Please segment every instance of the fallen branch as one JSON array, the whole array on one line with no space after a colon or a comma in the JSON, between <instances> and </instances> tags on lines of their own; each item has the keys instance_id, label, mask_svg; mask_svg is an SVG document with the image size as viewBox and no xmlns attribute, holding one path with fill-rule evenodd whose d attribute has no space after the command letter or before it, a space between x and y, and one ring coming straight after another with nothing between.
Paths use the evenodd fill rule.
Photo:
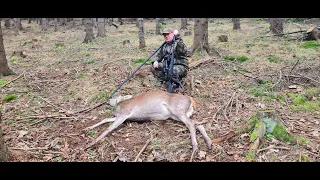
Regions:
<instances>
[{"instance_id":1,"label":"fallen branch","mask_svg":"<svg viewBox=\"0 0 320 180\"><path fill-rule=\"evenodd\" d=\"M279 36L291 34L299 33L306 32L305 30L299 30L301 31L297 31L286 33L276 34L265 36L256 37L259 38L270 37L275 36Z\"/></svg>"},{"instance_id":2,"label":"fallen branch","mask_svg":"<svg viewBox=\"0 0 320 180\"><path fill-rule=\"evenodd\" d=\"M280 81L282 77L282 71L280 69L280 73L278 81L270 88L274 88Z\"/></svg>"},{"instance_id":3,"label":"fallen branch","mask_svg":"<svg viewBox=\"0 0 320 180\"><path fill-rule=\"evenodd\" d=\"M67 113L70 115L79 113L84 112L88 112L106 103L108 103L108 101L103 101L105 102L102 102L91 107L85 108L85 109L70 113Z\"/></svg>"},{"instance_id":4,"label":"fallen branch","mask_svg":"<svg viewBox=\"0 0 320 180\"><path fill-rule=\"evenodd\" d=\"M260 149L256 152L258 153L262 151L268 150L271 149L279 149L290 150L290 148L284 147L279 147L272 145L269 146L265 148Z\"/></svg>"},{"instance_id":5,"label":"fallen branch","mask_svg":"<svg viewBox=\"0 0 320 180\"><path fill-rule=\"evenodd\" d=\"M65 117L57 115L40 115L38 116L29 116L17 118L17 120L26 119L35 119L50 118L65 119L71 119L75 117Z\"/></svg>"},{"instance_id":6,"label":"fallen branch","mask_svg":"<svg viewBox=\"0 0 320 180\"><path fill-rule=\"evenodd\" d=\"M191 96L194 96L194 86L195 88L194 83L194 77L195 76L191 75L191 80L190 84L191 88Z\"/></svg>"},{"instance_id":7,"label":"fallen branch","mask_svg":"<svg viewBox=\"0 0 320 180\"><path fill-rule=\"evenodd\" d=\"M225 106L223 113L223 114L225 118L228 122L230 121L227 116L226 113L227 109L229 105L233 99L233 97L234 97L236 92L234 92L230 99Z\"/></svg>"},{"instance_id":8,"label":"fallen branch","mask_svg":"<svg viewBox=\"0 0 320 180\"><path fill-rule=\"evenodd\" d=\"M68 112L66 110L55 105L50 102L44 98L40 96L38 96L50 105L54 107L63 111L64 112Z\"/></svg>"},{"instance_id":9,"label":"fallen branch","mask_svg":"<svg viewBox=\"0 0 320 180\"><path fill-rule=\"evenodd\" d=\"M191 63L189 67L191 71L193 69L194 69L198 67L202 64L204 63L208 63L215 60L214 58L205 58L207 59L202 59L198 61Z\"/></svg>"},{"instance_id":10,"label":"fallen branch","mask_svg":"<svg viewBox=\"0 0 320 180\"><path fill-rule=\"evenodd\" d=\"M22 77L22 76L24 73L20 74L19 76L12 80L1 86L1 88L2 88L15 81Z\"/></svg>"},{"instance_id":11,"label":"fallen branch","mask_svg":"<svg viewBox=\"0 0 320 180\"><path fill-rule=\"evenodd\" d=\"M151 141L151 139L149 139L145 144L138 154L135 158L134 162L136 162L140 156L143 151L144 151L147 146Z\"/></svg>"},{"instance_id":12,"label":"fallen branch","mask_svg":"<svg viewBox=\"0 0 320 180\"><path fill-rule=\"evenodd\" d=\"M22 150L26 151L37 150L46 150L50 147L45 147L31 148L23 148L13 147L9 147L9 149L14 150Z\"/></svg>"}]
</instances>

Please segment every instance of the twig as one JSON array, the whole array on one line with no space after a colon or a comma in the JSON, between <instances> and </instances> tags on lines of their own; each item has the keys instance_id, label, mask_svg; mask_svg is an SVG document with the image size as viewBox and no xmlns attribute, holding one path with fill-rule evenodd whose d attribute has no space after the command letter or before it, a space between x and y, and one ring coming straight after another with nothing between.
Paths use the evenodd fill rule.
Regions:
<instances>
[{"instance_id":1,"label":"twig","mask_svg":"<svg viewBox=\"0 0 320 180\"><path fill-rule=\"evenodd\" d=\"M17 120L24 119L38 119L47 118L51 118L66 119L71 119L75 117L64 117L57 115L40 115L38 116L29 116L17 118Z\"/></svg>"},{"instance_id":2,"label":"twig","mask_svg":"<svg viewBox=\"0 0 320 180\"><path fill-rule=\"evenodd\" d=\"M2 88L13 82L22 77L24 73L20 74L19 76L12 80L1 86L1 88Z\"/></svg>"},{"instance_id":3,"label":"twig","mask_svg":"<svg viewBox=\"0 0 320 180\"><path fill-rule=\"evenodd\" d=\"M265 148L260 149L256 152L258 153L265 150L272 149L279 149L290 150L290 148L284 147L279 147L272 145L269 146Z\"/></svg>"},{"instance_id":4,"label":"twig","mask_svg":"<svg viewBox=\"0 0 320 180\"><path fill-rule=\"evenodd\" d=\"M289 73L289 77L290 76L292 71L294 70L292 69L296 69L295 68L299 62L301 60L299 59L298 59L294 66L292 68Z\"/></svg>"},{"instance_id":5,"label":"twig","mask_svg":"<svg viewBox=\"0 0 320 180\"><path fill-rule=\"evenodd\" d=\"M234 92L232 96L225 106L224 109L223 114L225 118L228 122L230 121L227 116L226 114L226 110L232 100L235 95L236 92Z\"/></svg>"},{"instance_id":6,"label":"twig","mask_svg":"<svg viewBox=\"0 0 320 180\"><path fill-rule=\"evenodd\" d=\"M274 88L280 81L282 77L282 71L280 69L280 73L278 81L270 88Z\"/></svg>"},{"instance_id":7,"label":"twig","mask_svg":"<svg viewBox=\"0 0 320 180\"><path fill-rule=\"evenodd\" d=\"M309 77L303 75L299 73L297 74L300 75L300 76L315 82L319 84L320 84L320 82Z\"/></svg>"},{"instance_id":8,"label":"twig","mask_svg":"<svg viewBox=\"0 0 320 180\"><path fill-rule=\"evenodd\" d=\"M235 115L237 116L238 114L239 108L238 95L236 98L236 111Z\"/></svg>"},{"instance_id":9,"label":"twig","mask_svg":"<svg viewBox=\"0 0 320 180\"><path fill-rule=\"evenodd\" d=\"M37 150L46 150L50 147L45 147L31 148L23 148L13 147L9 147L9 149L16 150L22 150L26 151Z\"/></svg>"},{"instance_id":10,"label":"twig","mask_svg":"<svg viewBox=\"0 0 320 180\"><path fill-rule=\"evenodd\" d=\"M143 151L144 151L147 146L151 141L151 139L149 139L145 144L138 154L135 158L134 162L136 162L140 156Z\"/></svg>"},{"instance_id":11,"label":"twig","mask_svg":"<svg viewBox=\"0 0 320 180\"><path fill-rule=\"evenodd\" d=\"M55 105L50 102L44 98L40 96L38 96L50 105L58 109L60 109L65 112L68 112L66 110Z\"/></svg>"},{"instance_id":12,"label":"twig","mask_svg":"<svg viewBox=\"0 0 320 180\"><path fill-rule=\"evenodd\" d=\"M190 84L191 88L191 96L194 96L194 77L195 76L191 75L191 80Z\"/></svg>"},{"instance_id":13,"label":"twig","mask_svg":"<svg viewBox=\"0 0 320 180\"><path fill-rule=\"evenodd\" d=\"M108 103L108 101L103 101L105 102L102 102L91 107L85 108L85 109L70 113L68 114L72 115L70 114L75 114L83 112L87 112L92 110L106 103Z\"/></svg>"}]
</instances>

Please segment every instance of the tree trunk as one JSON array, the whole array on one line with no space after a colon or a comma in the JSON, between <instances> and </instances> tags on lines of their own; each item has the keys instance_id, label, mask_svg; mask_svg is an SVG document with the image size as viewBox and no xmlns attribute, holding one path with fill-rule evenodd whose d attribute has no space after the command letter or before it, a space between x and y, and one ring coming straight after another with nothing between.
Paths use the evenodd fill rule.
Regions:
<instances>
[{"instance_id":1,"label":"tree trunk","mask_svg":"<svg viewBox=\"0 0 320 180\"><path fill-rule=\"evenodd\" d=\"M118 18L118 20L120 24L121 25L125 24L124 23L122 18Z\"/></svg>"},{"instance_id":2,"label":"tree trunk","mask_svg":"<svg viewBox=\"0 0 320 180\"><path fill-rule=\"evenodd\" d=\"M105 37L106 36L106 32L105 27L104 18L98 18L98 26L97 24L98 28L97 33L97 37Z\"/></svg>"},{"instance_id":3,"label":"tree trunk","mask_svg":"<svg viewBox=\"0 0 320 180\"><path fill-rule=\"evenodd\" d=\"M4 26L7 28L11 27L10 26L10 18L3 18L4 20Z\"/></svg>"},{"instance_id":4,"label":"tree trunk","mask_svg":"<svg viewBox=\"0 0 320 180\"><path fill-rule=\"evenodd\" d=\"M183 30L187 30L187 18L181 18L181 28L179 29Z\"/></svg>"},{"instance_id":5,"label":"tree trunk","mask_svg":"<svg viewBox=\"0 0 320 180\"><path fill-rule=\"evenodd\" d=\"M156 28L155 33L156 35L160 35L161 34L160 30L161 28L161 24L160 19L162 18L156 18Z\"/></svg>"},{"instance_id":6,"label":"tree trunk","mask_svg":"<svg viewBox=\"0 0 320 180\"><path fill-rule=\"evenodd\" d=\"M233 29L236 30L241 29L240 24L240 18L232 18L233 25Z\"/></svg>"},{"instance_id":7,"label":"tree trunk","mask_svg":"<svg viewBox=\"0 0 320 180\"><path fill-rule=\"evenodd\" d=\"M93 27L97 28L95 27L97 27L97 19L96 18L92 18Z\"/></svg>"},{"instance_id":8,"label":"tree trunk","mask_svg":"<svg viewBox=\"0 0 320 180\"><path fill-rule=\"evenodd\" d=\"M137 18L138 25L139 31L139 48L141 49L146 47L144 36L144 25L143 18Z\"/></svg>"},{"instance_id":9,"label":"tree trunk","mask_svg":"<svg viewBox=\"0 0 320 180\"><path fill-rule=\"evenodd\" d=\"M94 38L93 29L92 19L90 18L85 18L84 24L85 26L85 31L86 33L85 38L83 42L84 43L92 42L95 37Z\"/></svg>"},{"instance_id":10,"label":"tree trunk","mask_svg":"<svg viewBox=\"0 0 320 180\"><path fill-rule=\"evenodd\" d=\"M58 30L58 19L56 17L54 20L54 32L57 32Z\"/></svg>"},{"instance_id":11,"label":"tree trunk","mask_svg":"<svg viewBox=\"0 0 320 180\"><path fill-rule=\"evenodd\" d=\"M66 26L67 24L67 18L61 18L61 24L62 26Z\"/></svg>"},{"instance_id":12,"label":"tree trunk","mask_svg":"<svg viewBox=\"0 0 320 180\"><path fill-rule=\"evenodd\" d=\"M267 19L269 20L271 32L274 34L282 34L283 32L283 28L284 18L271 18Z\"/></svg>"},{"instance_id":13,"label":"tree trunk","mask_svg":"<svg viewBox=\"0 0 320 180\"><path fill-rule=\"evenodd\" d=\"M7 162L9 159L9 152L6 146L5 147L5 142L3 136L2 127L0 126L0 162ZM2 119L1 118L1 111L0 113L0 125L1 123Z\"/></svg>"},{"instance_id":14,"label":"tree trunk","mask_svg":"<svg viewBox=\"0 0 320 180\"><path fill-rule=\"evenodd\" d=\"M199 50L200 53L205 55L209 55L207 54L211 52L210 51L208 40L208 19L206 18L195 18L194 21L194 39L193 44L191 48L191 52L193 53L196 51L194 50Z\"/></svg>"},{"instance_id":15,"label":"tree trunk","mask_svg":"<svg viewBox=\"0 0 320 180\"><path fill-rule=\"evenodd\" d=\"M42 18L42 26L41 24L42 31L47 31L47 19L46 18Z\"/></svg>"},{"instance_id":16,"label":"tree trunk","mask_svg":"<svg viewBox=\"0 0 320 180\"><path fill-rule=\"evenodd\" d=\"M29 25L32 21L32 18L28 18L28 23Z\"/></svg>"},{"instance_id":17,"label":"tree trunk","mask_svg":"<svg viewBox=\"0 0 320 180\"><path fill-rule=\"evenodd\" d=\"M15 74L9 69L6 57L5 50L3 42L3 36L1 27L1 23L0 26L0 76L5 76Z\"/></svg>"}]
</instances>

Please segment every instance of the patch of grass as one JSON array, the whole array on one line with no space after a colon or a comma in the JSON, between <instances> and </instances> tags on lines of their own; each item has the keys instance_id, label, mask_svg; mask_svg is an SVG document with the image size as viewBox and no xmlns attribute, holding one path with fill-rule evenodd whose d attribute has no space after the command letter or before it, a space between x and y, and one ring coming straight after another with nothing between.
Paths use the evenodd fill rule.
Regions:
<instances>
[{"instance_id":1,"label":"patch of grass","mask_svg":"<svg viewBox=\"0 0 320 180\"><path fill-rule=\"evenodd\" d=\"M196 55L200 55L200 50L198 49L196 49L193 54Z\"/></svg>"},{"instance_id":2,"label":"patch of grass","mask_svg":"<svg viewBox=\"0 0 320 180\"><path fill-rule=\"evenodd\" d=\"M244 46L248 48L254 46L254 44L245 43Z\"/></svg>"},{"instance_id":3,"label":"patch of grass","mask_svg":"<svg viewBox=\"0 0 320 180\"><path fill-rule=\"evenodd\" d=\"M91 56L91 53L87 51L82 51L81 50L80 55L88 57Z\"/></svg>"},{"instance_id":4,"label":"patch of grass","mask_svg":"<svg viewBox=\"0 0 320 180\"><path fill-rule=\"evenodd\" d=\"M199 97L202 98L209 98L209 95L205 94L199 94Z\"/></svg>"},{"instance_id":5,"label":"patch of grass","mask_svg":"<svg viewBox=\"0 0 320 180\"><path fill-rule=\"evenodd\" d=\"M110 96L106 93L104 92L102 92L96 95L91 99L94 101L103 100L107 100L109 97Z\"/></svg>"},{"instance_id":6,"label":"patch of grass","mask_svg":"<svg viewBox=\"0 0 320 180\"><path fill-rule=\"evenodd\" d=\"M147 58L140 58L135 60L135 64L141 65L146 59ZM151 57L145 64L150 65L152 61Z\"/></svg>"},{"instance_id":7,"label":"patch of grass","mask_svg":"<svg viewBox=\"0 0 320 180\"><path fill-rule=\"evenodd\" d=\"M7 102L9 102L17 98L17 95L15 94L10 94L6 95L4 100Z\"/></svg>"},{"instance_id":8,"label":"patch of grass","mask_svg":"<svg viewBox=\"0 0 320 180\"><path fill-rule=\"evenodd\" d=\"M318 49L320 46L320 42L318 41L308 41L303 44L299 46L302 48L309 49Z\"/></svg>"},{"instance_id":9,"label":"patch of grass","mask_svg":"<svg viewBox=\"0 0 320 180\"><path fill-rule=\"evenodd\" d=\"M259 84L258 86L251 86L250 85L249 90L254 96L259 97L263 97L265 101L272 101L272 100L277 98L276 94L272 91L272 83L267 82L263 84Z\"/></svg>"},{"instance_id":10,"label":"patch of grass","mask_svg":"<svg viewBox=\"0 0 320 180\"><path fill-rule=\"evenodd\" d=\"M55 43L54 46L55 49L61 49L65 47L66 46L62 43Z\"/></svg>"},{"instance_id":11,"label":"patch of grass","mask_svg":"<svg viewBox=\"0 0 320 180\"><path fill-rule=\"evenodd\" d=\"M89 130L88 133L88 135L93 137L96 133L96 131L94 130Z\"/></svg>"},{"instance_id":12,"label":"patch of grass","mask_svg":"<svg viewBox=\"0 0 320 180\"><path fill-rule=\"evenodd\" d=\"M307 155L303 154L301 154L301 162L311 162L311 161ZM299 158L300 160L300 157Z\"/></svg>"},{"instance_id":13,"label":"patch of grass","mask_svg":"<svg viewBox=\"0 0 320 180\"><path fill-rule=\"evenodd\" d=\"M320 100L314 102L308 101L304 102L303 104L299 104L295 106L293 106L292 105L291 110L296 112L297 111L311 112L315 112L319 110L320 108Z\"/></svg>"},{"instance_id":14,"label":"patch of grass","mask_svg":"<svg viewBox=\"0 0 320 180\"><path fill-rule=\"evenodd\" d=\"M15 56L11 56L9 59L10 62L12 63L19 59L19 57L14 55Z\"/></svg>"},{"instance_id":15,"label":"patch of grass","mask_svg":"<svg viewBox=\"0 0 320 180\"><path fill-rule=\"evenodd\" d=\"M271 55L267 55L266 58L270 61L268 62L273 62L278 63L284 61L282 59L277 56Z\"/></svg>"},{"instance_id":16,"label":"patch of grass","mask_svg":"<svg viewBox=\"0 0 320 180\"><path fill-rule=\"evenodd\" d=\"M290 106L291 110L295 112L297 111L312 112L318 111L320 108L320 100L318 99L314 100L310 100L306 97L318 97L319 89L317 88L313 88L306 90L300 94L294 93L287 93L287 96L292 99L292 101L293 105Z\"/></svg>"},{"instance_id":17,"label":"patch of grass","mask_svg":"<svg viewBox=\"0 0 320 180\"><path fill-rule=\"evenodd\" d=\"M84 78L85 76L85 74L81 73L78 75L78 78Z\"/></svg>"},{"instance_id":18,"label":"patch of grass","mask_svg":"<svg viewBox=\"0 0 320 180\"><path fill-rule=\"evenodd\" d=\"M5 85L7 81L5 79L1 79L0 77L0 86L4 85L4 83Z\"/></svg>"},{"instance_id":19,"label":"patch of grass","mask_svg":"<svg viewBox=\"0 0 320 180\"><path fill-rule=\"evenodd\" d=\"M223 59L233 61L244 62L250 59L246 56L223 56Z\"/></svg>"},{"instance_id":20,"label":"patch of grass","mask_svg":"<svg viewBox=\"0 0 320 180\"><path fill-rule=\"evenodd\" d=\"M96 60L95 59L93 60L82 62L80 63L84 65L88 64L92 64L96 63Z\"/></svg>"},{"instance_id":21,"label":"patch of grass","mask_svg":"<svg viewBox=\"0 0 320 180\"><path fill-rule=\"evenodd\" d=\"M249 151L250 152L246 155L245 159L248 161L253 162L257 161L255 159L255 153L253 151Z\"/></svg>"},{"instance_id":22,"label":"patch of grass","mask_svg":"<svg viewBox=\"0 0 320 180\"><path fill-rule=\"evenodd\" d=\"M296 105L303 104L308 101L306 98L298 96L299 97L295 97L293 100L293 103Z\"/></svg>"}]
</instances>

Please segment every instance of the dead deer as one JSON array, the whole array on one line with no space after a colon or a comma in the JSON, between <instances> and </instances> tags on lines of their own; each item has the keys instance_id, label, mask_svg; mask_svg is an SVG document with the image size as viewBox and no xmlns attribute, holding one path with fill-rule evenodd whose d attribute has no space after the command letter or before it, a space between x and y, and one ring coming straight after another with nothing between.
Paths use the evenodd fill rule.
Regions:
<instances>
[{"instance_id":1,"label":"dead deer","mask_svg":"<svg viewBox=\"0 0 320 180\"><path fill-rule=\"evenodd\" d=\"M136 96L125 96L124 100L118 103L113 114L114 117L104 119L98 123L88 127L83 130L87 130L95 128L105 123L109 122L113 122L106 130L91 143L84 149L86 149L94 145L119 126L126 120L140 121L151 120L164 120L171 119L183 122L186 125L190 132L193 151L190 160L191 162L193 159L194 153L198 151L198 146L196 138L196 129L198 129L202 135L209 149L211 149L212 143L211 139L208 136L203 126L198 124L190 119L194 111L196 106L195 102L192 97L180 94L173 93L169 93L165 91L156 90L152 90Z\"/></svg>"}]
</instances>

